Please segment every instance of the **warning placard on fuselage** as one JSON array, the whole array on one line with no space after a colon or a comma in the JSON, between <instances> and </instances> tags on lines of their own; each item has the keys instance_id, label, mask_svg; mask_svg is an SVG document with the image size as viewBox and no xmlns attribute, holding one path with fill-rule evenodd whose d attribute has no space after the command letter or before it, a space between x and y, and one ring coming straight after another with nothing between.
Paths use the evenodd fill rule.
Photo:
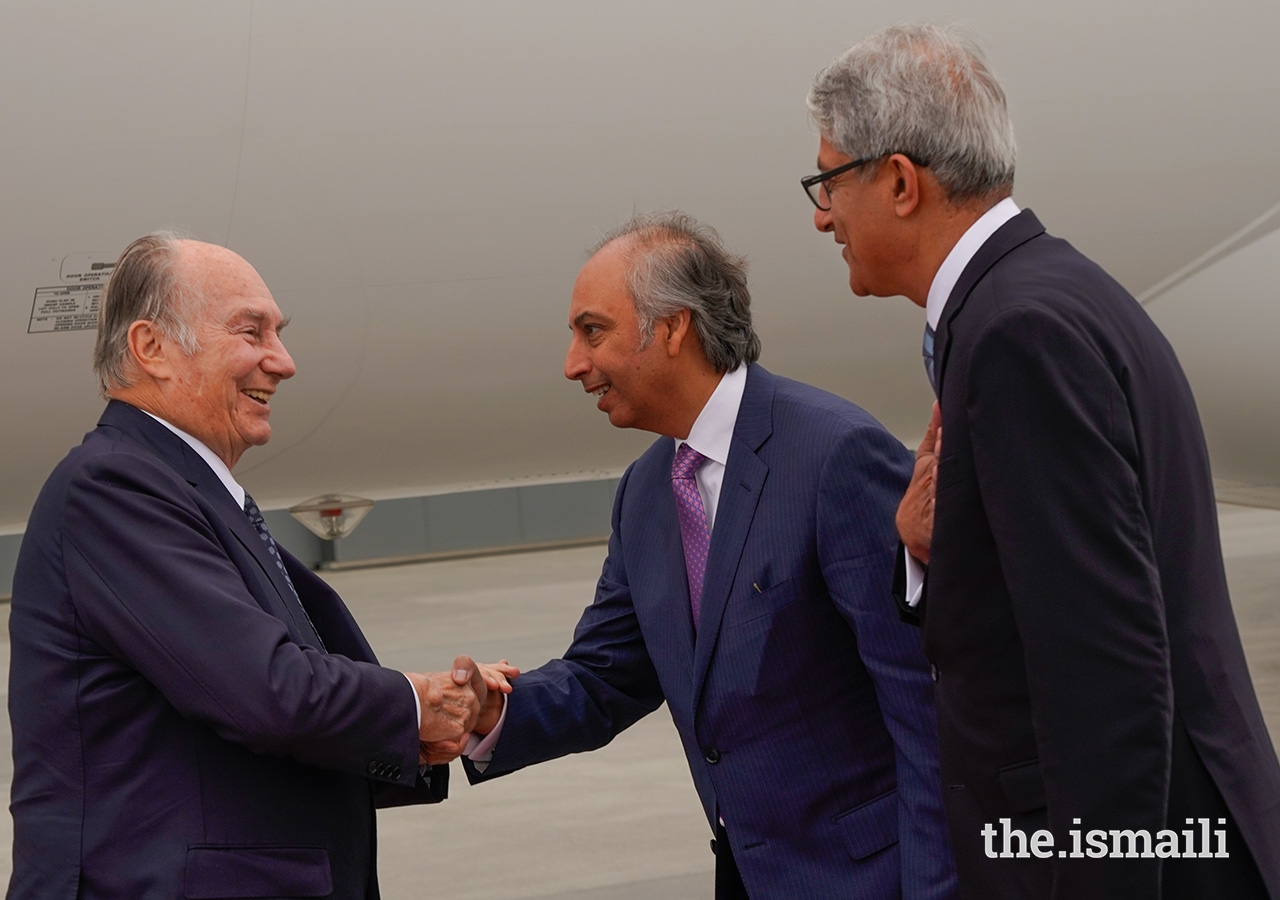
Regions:
<instances>
[{"instance_id":1,"label":"warning placard on fuselage","mask_svg":"<svg viewBox=\"0 0 1280 900\"><path fill-rule=\"evenodd\" d=\"M40 333L91 330L97 328L98 306L103 287L102 281L77 284L67 284L51 287L36 288L28 333Z\"/></svg>"}]
</instances>

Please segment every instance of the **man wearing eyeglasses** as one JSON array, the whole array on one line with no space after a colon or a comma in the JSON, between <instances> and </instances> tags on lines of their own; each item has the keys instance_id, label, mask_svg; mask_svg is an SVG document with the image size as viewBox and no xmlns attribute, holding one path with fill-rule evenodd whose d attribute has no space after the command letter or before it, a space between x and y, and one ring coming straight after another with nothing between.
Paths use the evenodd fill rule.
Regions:
<instances>
[{"instance_id":1,"label":"man wearing eyeglasses","mask_svg":"<svg viewBox=\"0 0 1280 900\"><path fill-rule=\"evenodd\" d=\"M840 244L855 295L906 296L925 309L924 368L938 398L897 523L905 550L897 578L904 614L918 619L936 682L942 779L962 895L972 898L1059 898L1063 900L1280 897L1280 770L1250 682L1226 587L1206 448L1189 386L1169 345L1127 291L1012 201L1015 146L1003 92L977 46L962 34L930 25L889 28L855 45L816 77L808 103L820 131L818 173L802 181L816 208L815 226Z\"/></svg>"}]
</instances>

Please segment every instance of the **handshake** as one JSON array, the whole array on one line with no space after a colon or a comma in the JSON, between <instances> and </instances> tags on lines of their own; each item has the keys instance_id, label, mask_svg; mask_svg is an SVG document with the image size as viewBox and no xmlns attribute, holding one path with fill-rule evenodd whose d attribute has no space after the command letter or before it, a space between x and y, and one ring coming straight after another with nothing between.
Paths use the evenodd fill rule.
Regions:
<instances>
[{"instance_id":1,"label":"handshake","mask_svg":"<svg viewBox=\"0 0 1280 900\"><path fill-rule=\"evenodd\" d=\"M511 682L521 673L505 660L489 665L476 663L468 655L462 654L455 658L451 672L406 673L417 694L420 711L420 764L440 765L450 762L463 753L472 734L486 736L497 725L504 708L504 695L512 691Z\"/></svg>"}]
</instances>

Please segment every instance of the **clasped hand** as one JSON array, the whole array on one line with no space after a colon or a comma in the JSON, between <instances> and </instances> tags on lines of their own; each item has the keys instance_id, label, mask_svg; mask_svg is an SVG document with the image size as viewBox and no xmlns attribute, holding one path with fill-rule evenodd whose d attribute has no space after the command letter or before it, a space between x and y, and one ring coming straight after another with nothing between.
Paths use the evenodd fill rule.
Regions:
<instances>
[{"instance_id":1,"label":"clasped hand","mask_svg":"<svg viewBox=\"0 0 1280 900\"><path fill-rule=\"evenodd\" d=\"M408 677L417 692L421 711L420 736L420 763L440 764L447 763L462 753L472 732L486 735L496 725L503 708L503 695L512 691L511 683L519 674L519 670L504 660L492 665L475 663L466 653L456 657L450 672L409 673Z\"/></svg>"}]
</instances>

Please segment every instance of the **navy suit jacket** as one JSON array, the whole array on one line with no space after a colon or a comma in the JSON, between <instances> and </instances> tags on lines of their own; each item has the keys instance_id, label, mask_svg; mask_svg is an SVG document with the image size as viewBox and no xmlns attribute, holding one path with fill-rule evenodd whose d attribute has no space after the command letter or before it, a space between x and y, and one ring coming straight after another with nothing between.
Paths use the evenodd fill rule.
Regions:
<instances>
[{"instance_id":1,"label":"navy suit jacket","mask_svg":"<svg viewBox=\"0 0 1280 900\"><path fill-rule=\"evenodd\" d=\"M1024 897L1153 899L1160 896L1161 861L1061 858L1071 830L1145 829L1154 838L1174 808L1199 816L1190 795L1195 759L1177 749L1185 734L1235 819L1273 897L1280 897L1280 771L1249 677L1227 591L1208 456L1192 394L1171 347L1128 292L1064 241L1050 237L1028 209L998 229L967 266L946 306L935 340L943 434L923 631L926 653L939 669L937 700L942 772L962 892L976 898ZM988 859L978 833L1004 816L1026 830L1048 827L1057 839L1051 859ZM1188 828L1180 817L1168 829Z\"/></svg>"},{"instance_id":2,"label":"navy suit jacket","mask_svg":"<svg viewBox=\"0 0 1280 900\"><path fill-rule=\"evenodd\" d=\"M9 622L12 650L9 693L14 762L12 793L14 844L10 898L67 898L376 897L374 785L386 785L385 803L424 802L444 796L445 769L420 779L413 690L402 674L381 667L343 603L322 581L282 549L291 578L324 644L322 648L255 530L214 473L181 439L139 410L113 400L95 430L56 467L37 500L20 550Z\"/></svg>"},{"instance_id":3,"label":"navy suit jacket","mask_svg":"<svg viewBox=\"0 0 1280 900\"><path fill-rule=\"evenodd\" d=\"M771 374L755 364L749 369L719 500L695 635L671 479L674 440L661 437L627 470L617 491L609 550L593 604L586 609L566 655L516 679L493 759L482 775L468 764L471 780L491 778L540 761L599 747L666 700L676 725L709 823L722 816L748 893L760 898L938 898L954 896L954 879L941 805L931 679L914 630L899 623L888 597L896 538L892 519L912 469L911 455L867 413L838 397Z\"/></svg>"}]
</instances>

